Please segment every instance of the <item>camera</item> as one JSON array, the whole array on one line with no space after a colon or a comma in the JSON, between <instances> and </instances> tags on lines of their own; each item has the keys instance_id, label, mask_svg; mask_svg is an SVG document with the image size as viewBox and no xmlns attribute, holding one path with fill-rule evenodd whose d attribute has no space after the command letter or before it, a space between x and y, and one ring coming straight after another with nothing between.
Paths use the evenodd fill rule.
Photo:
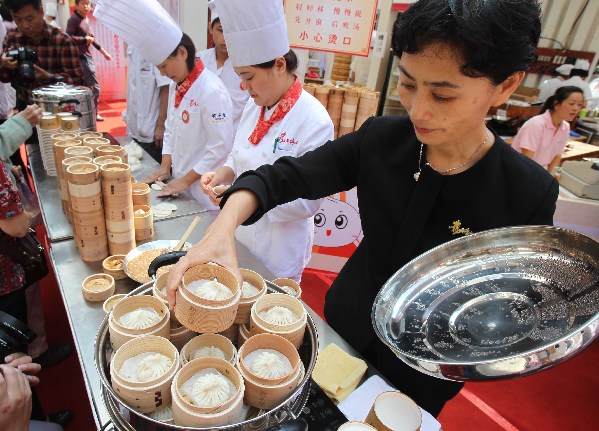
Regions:
<instances>
[{"instance_id":1,"label":"camera","mask_svg":"<svg viewBox=\"0 0 599 431\"><path fill-rule=\"evenodd\" d=\"M36 335L28 326L19 320L0 310L0 363L4 363L4 358L9 355L16 352L26 352L26 347L35 339Z\"/></svg>"},{"instance_id":2,"label":"camera","mask_svg":"<svg viewBox=\"0 0 599 431\"><path fill-rule=\"evenodd\" d=\"M39 63L38 56L36 52L28 48L24 47L19 47L19 48L12 50L7 51L7 56L10 57L18 62L18 73L23 79L33 81L35 78L35 69L32 65Z\"/></svg>"}]
</instances>

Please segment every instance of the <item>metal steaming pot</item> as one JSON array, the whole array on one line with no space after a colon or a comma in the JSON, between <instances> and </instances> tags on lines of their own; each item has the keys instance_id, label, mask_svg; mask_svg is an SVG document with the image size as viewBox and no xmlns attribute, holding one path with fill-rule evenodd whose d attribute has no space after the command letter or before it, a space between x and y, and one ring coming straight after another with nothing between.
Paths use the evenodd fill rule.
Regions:
<instances>
[{"instance_id":1,"label":"metal steaming pot","mask_svg":"<svg viewBox=\"0 0 599 431\"><path fill-rule=\"evenodd\" d=\"M75 86L62 83L57 83L32 90L32 101L42 108L45 111L54 113L67 112L72 112L76 115L80 115L80 127L82 131L96 131L96 111L94 103L94 99L92 91L88 87L80 86Z\"/></svg>"}]
</instances>

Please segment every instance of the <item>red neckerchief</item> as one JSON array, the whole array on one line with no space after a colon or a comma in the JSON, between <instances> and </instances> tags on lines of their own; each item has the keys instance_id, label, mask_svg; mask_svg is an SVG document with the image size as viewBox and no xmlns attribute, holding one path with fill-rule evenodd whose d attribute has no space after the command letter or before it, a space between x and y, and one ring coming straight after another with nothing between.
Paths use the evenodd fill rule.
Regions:
<instances>
[{"instance_id":1,"label":"red neckerchief","mask_svg":"<svg viewBox=\"0 0 599 431\"><path fill-rule=\"evenodd\" d=\"M264 120L264 115L266 107L261 107L260 115L256 126L252 134L250 135L249 140L253 145L257 145L265 136L272 125L284 118L286 114L290 111L299 98L302 93L303 88L296 76L294 82L294 83L281 99L270 118L268 120Z\"/></svg>"},{"instance_id":2,"label":"red neckerchief","mask_svg":"<svg viewBox=\"0 0 599 431\"><path fill-rule=\"evenodd\" d=\"M198 58L193 70L189 74L182 84L178 86L175 97L175 107L178 108L183 98L189 89L201 74L204 69L204 65L201 60Z\"/></svg>"}]
</instances>

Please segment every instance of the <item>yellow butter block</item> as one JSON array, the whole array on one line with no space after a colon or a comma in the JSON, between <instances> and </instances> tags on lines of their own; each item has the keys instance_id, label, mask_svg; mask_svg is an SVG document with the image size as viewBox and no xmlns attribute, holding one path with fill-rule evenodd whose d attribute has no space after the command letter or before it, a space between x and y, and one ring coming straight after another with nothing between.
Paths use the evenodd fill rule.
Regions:
<instances>
[{"instance_id":1,"label":"yellow butter block","mask_svg":"<svg viewBox=\"0 0 599 431\"><path fill-rule=\"evenodd\" d=\"M363 360L353 357L334 344L330 344L324 350L319 353L312 375L314 380L330 397L341 401L351 393L358 385L367 369L367 364Z\"/></svg>"}]
</instances>

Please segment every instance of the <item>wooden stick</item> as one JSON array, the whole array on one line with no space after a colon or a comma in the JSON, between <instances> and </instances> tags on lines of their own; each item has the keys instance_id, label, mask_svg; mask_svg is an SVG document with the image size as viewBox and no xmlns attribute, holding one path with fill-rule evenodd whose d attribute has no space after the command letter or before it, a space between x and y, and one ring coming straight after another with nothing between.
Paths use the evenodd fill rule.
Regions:
<instances>
[{"instance_id":1,"label":"wooden stick","mask_svg":"<svg viewBox=\"0 0 599 431\"><path fill-rule=\"evenodd\" d=\"M200 216L196 216L184 234L179 242L172 251L180 251L181 249L192 232L201 219L201 217Z\"/></svg>"}]
</instances>

